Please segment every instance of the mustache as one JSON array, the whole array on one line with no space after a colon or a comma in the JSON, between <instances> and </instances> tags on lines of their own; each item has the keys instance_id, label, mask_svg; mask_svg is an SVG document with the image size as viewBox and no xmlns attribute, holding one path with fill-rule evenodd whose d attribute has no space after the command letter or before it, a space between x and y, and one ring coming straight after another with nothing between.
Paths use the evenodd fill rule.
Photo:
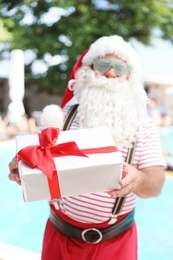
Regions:
<instances>
[{"instance_id":1,"label":"mustache","mask_svg":"<svg viewBox=\"0 0 173 260\"><path fill-rule=\"evenodd\" d=\"M122 92L126 92L129 88L129 83L127 79L121 78L108 78L103 75L98 75L90 68L86 67L82 67L76 74L76 80L72 82L70 82L70 87L73 86L73 89L76 94L80 93L81 92L85 89L87 88L91 90L95 88L96 89L101 89L105 91L118 93L121 92L121 94L123 94Z\"/></svg>"}]
</instances>

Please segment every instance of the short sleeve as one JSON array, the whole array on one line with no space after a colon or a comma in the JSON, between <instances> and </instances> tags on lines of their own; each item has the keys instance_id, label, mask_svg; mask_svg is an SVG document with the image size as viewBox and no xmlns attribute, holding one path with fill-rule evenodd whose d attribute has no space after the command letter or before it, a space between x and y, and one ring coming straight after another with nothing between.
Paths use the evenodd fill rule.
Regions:
<instances>
[{"instance_id":1,"label":"short sleeve","mask_svg":"<svg viewBox=\"0 0 173 260\"><path fill-rule=\"evenodd\" d=\"M140 133L137 146L138 146L139 150L137 165L138 169L140 169L153 166L163 166L164 169L166 167L166 163L164 158L161 144L159 131L158 127L154 124L153 120L149 117L145 117L141 122Z\"/></svg>"}]
</instances>

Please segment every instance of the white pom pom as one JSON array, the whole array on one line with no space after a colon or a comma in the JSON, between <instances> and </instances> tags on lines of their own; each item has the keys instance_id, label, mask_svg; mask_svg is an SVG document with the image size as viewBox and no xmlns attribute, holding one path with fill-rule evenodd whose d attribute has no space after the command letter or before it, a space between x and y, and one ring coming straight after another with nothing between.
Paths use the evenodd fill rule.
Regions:
<instances>
[{"instance_id":1,"label":"white pom pom","mask_svg":"<svg viewBox=\"0 0 173 260\"><path fill-rule=\"evenodd\" d=\"M50 127L55 127L60 129L61 130L62 130L64 122L64 116L62 111L60 107L60 106L51 104L53 105L49 105L44 108L42 113L40 117L40 121L41 125L43 128Z\"/></svg>"}]
</instances>

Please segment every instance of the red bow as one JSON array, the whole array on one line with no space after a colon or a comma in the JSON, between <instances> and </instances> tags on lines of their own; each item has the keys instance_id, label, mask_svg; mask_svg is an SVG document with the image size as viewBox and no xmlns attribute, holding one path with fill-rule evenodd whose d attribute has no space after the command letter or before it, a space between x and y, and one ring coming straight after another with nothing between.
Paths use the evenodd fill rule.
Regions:
<instances>
[{"instance_id":1,"label":"red bow","mask_svg":"<svg viewBox=\"0 0 173 260\"><path fill-rule=\"evenodd\" d=\"M18 152L18 160L21 160L33 168L37 167L50 179L52 179L53 173L54 170L55 172L54 157L66 156L70 155L87 157L85 154L80 151L76 143L74 142L70 142L54 145L56 142L61 131L57 128L46 128L40 133L42 134L38 134L40 143L41 144L37 145L28 146L22 149Z\"/></svg>"}]
</instances>

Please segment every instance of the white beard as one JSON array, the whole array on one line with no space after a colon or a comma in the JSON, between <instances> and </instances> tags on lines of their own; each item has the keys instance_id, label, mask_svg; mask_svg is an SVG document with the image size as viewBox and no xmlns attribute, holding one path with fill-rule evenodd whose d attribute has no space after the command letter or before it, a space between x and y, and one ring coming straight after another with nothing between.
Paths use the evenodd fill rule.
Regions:
<instances>
[{"instance_id":1,"label":"white beard","mask_svg":"<svg viewBox=\"0 0 173 260\"><path fill-rule=\"evenodd\" d=\"M95 76L95 72L91 69L85 66L78 70L76 76L76 80L74 84L74 94L77 98L79 102L78 113L81 128L99 127L104 126L108 127L112 135L117 146L121 146L130 147L132 143L137 139L139 132L139 117L146 113L146 101L147 99L141 83L133 83L133 88L130 80L126 80L117 78L107 78L103 76Z\"/></svg>"}]
</instances>

